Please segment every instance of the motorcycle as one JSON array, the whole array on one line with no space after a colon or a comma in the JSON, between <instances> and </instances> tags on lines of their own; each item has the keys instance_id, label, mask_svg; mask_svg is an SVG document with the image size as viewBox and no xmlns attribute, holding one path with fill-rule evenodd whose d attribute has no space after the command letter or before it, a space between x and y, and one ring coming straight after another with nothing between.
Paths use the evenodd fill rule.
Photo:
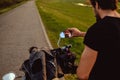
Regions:
<instances>
[{"instance_id":1,"label":"motorcycle","mask_svg":"<svg viewBox=\"0 0 120 80\"><path fill-rule=\"evenodd\" d=\"M59 57L58 61L61 68L64 74L69 74L70 73L74 74L77 72L75 72L77 67L75 64L74 66L74 62L76 57L71 54L70 50L70 49L72 46L73 45L69 45L61 47L60 46L60 40L63 38L65 38L65 36L64 32L61 32L59 36L59 40L58 40L57 44L59 48L53 49L51 51L53 55ZM5 74L2 78L2 80L15 80L19 78L21 78L21 80L25 80L25 76L18 76L13 72L12 72ZM72 58L74 60L71 61L70 59ZM71 55L73 56L71 57L70 55ZM55 78L54 80L56 80Z\"/></svg>"}]
</instances>

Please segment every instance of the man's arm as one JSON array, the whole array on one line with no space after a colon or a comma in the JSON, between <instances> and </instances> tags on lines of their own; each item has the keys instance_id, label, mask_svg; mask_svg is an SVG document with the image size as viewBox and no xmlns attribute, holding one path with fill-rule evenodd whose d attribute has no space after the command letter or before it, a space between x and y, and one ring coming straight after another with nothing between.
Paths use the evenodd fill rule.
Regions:
<instances>
[{"instance_id":1,"label":"man's arm","mask_svg":"<svg viewBox=\"0 0 120 80\"><path fill-rule=\"evenodd\" d=\"M96 60L97 56L97 51L94 50L85 45L85 48L81 56L80 62L77 69L77 75L80 80L88 80L89 75L94 64Z\"/></svg>"},{"instance_id":2,"label":"man's arm","mask_svg":"<svg viewBox=\"0 0 120 80\"><path fill-rule=\"evenodd\" d=\"M78 37L85 37L86 33L87 32L81 32Z\"/></svg>"},{"instance_id":3,"label":"man's arm","mask_svg":"<svg viewBox=\"0 0 120 80\"><path fill-rule=\"evenodd\" d=\"M86 32L83 32L76 28L69 28L64 31L65 35L65 36L69 38L69 34L71 34L71 37L84 37L86 34Z\"/></svg>"}]
</instances>

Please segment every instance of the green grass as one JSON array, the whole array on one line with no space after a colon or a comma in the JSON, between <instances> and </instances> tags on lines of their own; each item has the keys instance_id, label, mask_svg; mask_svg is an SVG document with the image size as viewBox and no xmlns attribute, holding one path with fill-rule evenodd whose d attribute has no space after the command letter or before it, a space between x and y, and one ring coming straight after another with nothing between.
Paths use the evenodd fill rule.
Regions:
<instances>
[{"instance_id":1,"label":"green grass","mask_svg":"<svg viewBox=\"0 0 120 80\"><path fill-rule=\"evenodd\" d=\"M38 7L40 13L45 26L47 30L48 35L53 46L53 47L57 47L57 41L59 37L59 33L62 31L63 31L67 28L72 27L76 27L80 29L82 31L86 31L91 24L95 22L95 19L92 11L90 7L81 7L74 4L74 0L66 1L68 0L50 0L46 1L48 0L41 1L43 0L37 0L36 3ZM83 42L82 44L83 38L73 38L69 39L65 38L67 39L63 39L61 45L72 44L74 49L75 49L74 51L78 53L81 53L83 48ZM84 0L80 0L78 1L82 1ZM79 0L75 0L77 1Z\"/></svg>"},{"instance_id":2,"label":"green grass","mask_svg":"<svg viewBox=\"0 0 120 80\"><path fill-rule=\"evenodd\" d=\"M13 4L13 5L2 8L0 8L0 14L2 14L11 10L21 5L27 1L28 0L24 1L23 1L19 3Z\"/></svg>"},{"instance_id":3,"label":"green grass","mask_svg":"<svg viewBox=\"0 0 120 80\"><path fill-rule=\"evenodd\" d=\"M36 0L36 4L38 7L38 9L42 18L43 21L46 29L47 31L48 36L51 42L53 47L55 48L57 47L57 43L59 36L59 34L60 32L65 30L66 28L75 27L81 30L82 31L87 31L87 30L90 26L91 25L95 22L95 18L91 7L84 7L76 5L75 4L75 3L79 3L79 2L88 4L89 3L85 1L87 0ZM78 64L80 57L84 47L83 42L83 38L70 38L72 39L64 38L66 39L62 39L60 46L61 44L61 46L69 44L73 44L71 45L73 46L71 50L77 55L77 58L76 63ZM76 80L76 75L67 75L65 76L66 80ZM119 2L119 6L120 8L120 3ZM120 13L120 9L118 10Z\"/></svg>"},{"instance_id":4,"label":"green grass","mask_svg":"<svg viewBox=\"0 0 120 80\"><path fill-rule=\"evenodd\" d=\"M41 16L44 24L47 31L48 36L53 47L56 48L57 46L57 42L59 37L59 33L62 31L63 31L67 28L74 27L78 28L82 31L87 31L87 30L90 26L91 25L95 22L95 19L93 14L92 9L91 7L82 7L74 4L78 2L86 3L85 0L36 0L36 5L37 5ZM73 47L71 49L77 56L76 64L77 62L78 64L80 57L80 56L82 52L84 47L83 42L83 38L70 38L72 39L64 38L66 39L62 39L60 46L61 44L61 46L69 44L72 44ZM66 78L66 80L76 80L76 75L67 75Z\"/></svg>"}]
</instances>

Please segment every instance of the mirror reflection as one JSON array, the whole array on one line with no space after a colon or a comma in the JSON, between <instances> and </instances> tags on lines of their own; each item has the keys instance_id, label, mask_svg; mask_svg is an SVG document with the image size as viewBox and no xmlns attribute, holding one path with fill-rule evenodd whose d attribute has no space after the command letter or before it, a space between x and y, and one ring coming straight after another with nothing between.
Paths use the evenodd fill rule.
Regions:
<instances>
[{"instance_id":1,"label":"mirror reflection","mask_svg":"<svg viewBox=\"0 0 120 80\"><path fill-rule=\"evenodd\" d=\"M60 34L60 38L65 38L65 36L64 32L61 32Z\"/></svg>"}]
</instances>

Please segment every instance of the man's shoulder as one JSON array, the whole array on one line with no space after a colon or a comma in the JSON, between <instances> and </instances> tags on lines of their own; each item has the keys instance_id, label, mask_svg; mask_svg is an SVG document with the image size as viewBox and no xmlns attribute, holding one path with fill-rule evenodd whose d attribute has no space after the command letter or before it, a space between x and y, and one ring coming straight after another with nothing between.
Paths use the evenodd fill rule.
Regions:
<instances>
[{"instance_id":1,"label":"man's shoulder","mask_svg":"<svg viewBox=\"0 0 120 80\"><path fill-rule=\"evenodd\" d=\"M106 18L101 19L100 21L98 21L88 28L91 30L101 30L102 28L102 30L107 27L104 26L109 26L110 24L109 20Z\"/></svg>"},{"instance_id":2,"label":"man's shoulder","mask_svg":"<svg viewBox=\"0 0 120 80\"><path fill-rule=\"evenodd\" d=\"M102 28L99 26L103 26L101 23L97 22L95 23L88 28L88 31L92 31L101 30L98 28Z\"/></svg>"}]
</instances>

